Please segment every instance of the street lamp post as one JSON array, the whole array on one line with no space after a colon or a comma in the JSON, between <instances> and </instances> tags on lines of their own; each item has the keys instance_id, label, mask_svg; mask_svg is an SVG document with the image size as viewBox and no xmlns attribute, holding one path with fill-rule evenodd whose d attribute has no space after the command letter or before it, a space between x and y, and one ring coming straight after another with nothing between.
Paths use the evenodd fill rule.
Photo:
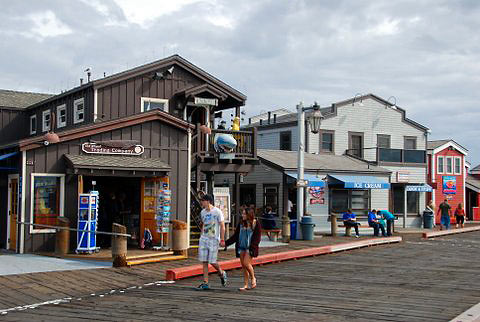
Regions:
<instances>
[{"instance_id":1,"label":"street lamp post","mask_svg":"<svg viewBox=\"0 0 480 322\"><path fill-rule=\"evenodd\" d=\"M300 102L297 106L298 126L298 136L299 140L297 164L297 230L297 236L299 236L300 228L299 224L304 211L304 188L306 187L306 183L304 179L304 163L305 141L305 111L314 111L308 118L309 125L311 132L315 134L319 132L321 123L323 116L320 110L320 106L315 102L313 106L307 107L303 107L303 102Z\"/></svg>"}]
</instances>

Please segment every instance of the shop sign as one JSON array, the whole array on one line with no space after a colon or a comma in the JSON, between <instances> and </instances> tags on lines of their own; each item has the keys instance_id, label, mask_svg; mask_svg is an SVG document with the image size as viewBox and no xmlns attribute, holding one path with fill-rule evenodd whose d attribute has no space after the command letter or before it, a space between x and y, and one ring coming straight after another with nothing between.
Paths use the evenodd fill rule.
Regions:
<instances>
[{"instance_id":1,"label":"shop sign","mask_svg":"<svg viewBox=\"0 0 480 322\"><path fill-rule=\"evenodd\" d=\"M409 172L403 171L398 171L397 174L397 182L409 182Z\"/></svg>"},{"instance_id":2,"label":"shop sign","mask_svg":"<svg viewBox=\"0 0 480 322\"><path fill-rule=\"evenodd\" d=\"M214 201L214 205L221 210L224 216L224 219L225 223L230 223L230 191L229 187L214 187L213 189Z\"/></svg>"},{"instance_id":3,"label":"shop sign","mask_svg":"<svg viewBox=\"0 0 480 322\"><path fill-rule=\"evenodd\" d=\"M409 192L431 192L433 191L432 187L426 184L424 185L407 185L406 187L406 191Z\"/></svg>"},{"instance_id":4,"label":"shop sign","mask_svg":"<svg viewBox=\"0 0 480 322\"><path fill-rule=\"evenodd\" d=\"M308 181L306 180L297 180L296 186L299 187L307 187L308 185Z\"/></svg>"},{"instance_id":5,"label":"shop sign","mask_svg":"<svg viewBox=\"0 0 480 322\"><path fill-rule=\"evenodd\" d=\"M194 99L194 103L197 105L205 105L214 106L218 106L218 99L207 98L195 97Z\"/></svg>"},{"instance_id":6,"label":"shop sign","mask_svg":"<svg viewBox=\"0 0 480 322\"><path fill-rule=\"evenodd\" d=\"M319 198L321 199L310 199L310 205L320 204L324 205L322 204L325 204L325 199L323 198Z\"/></svg>"},{"instance_id":7,"label":"shop sign","mask_svg":"<svg viewBox=\"0 0 480 322\"><path fill-rule=\"evenodd\" d=\"M139 155L143 154L145 149L142 145L135 145L131 147L125 148L112 147L106 146L96 143L87 142L82 144L82 151L89 154L98 154L121 155Z\"/></svg>"},{"instance_id":8,"label":"shop sign","mask_svg":"<svg viewBox=\"0 0 480 322\"><path fill-rule=\"evenodd\" d=\"M456 177L454 176L444 176L442 177L443 181L443 194L447 195L456 194L456 189L457 191L456 184Z\"/></svg>"},{"instance_id":9,"label":"shop sign","mask_svg":"<svg viewBox=\"0 0 480 322\"><path fill-rule=\"evenodd\" d=\"M344 187L350 189L388 189L390 188L390 184L388 183L373 183L355 182L345 182Z\"/></svg>"}]
</instances>

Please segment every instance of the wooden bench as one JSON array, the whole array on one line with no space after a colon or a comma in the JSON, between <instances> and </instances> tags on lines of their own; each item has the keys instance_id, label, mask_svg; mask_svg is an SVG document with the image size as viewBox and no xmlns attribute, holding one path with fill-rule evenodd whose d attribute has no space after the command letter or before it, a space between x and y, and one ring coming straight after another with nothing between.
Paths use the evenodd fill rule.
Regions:
<instances>
[{"instance_id":1,"label":"wooden bench","mask_svg":"<svg viewBox=\"0 0 480 322\"><path fill-rule=\"evenodd\" d=\"M262 232L264 232L266 234L270 241L276 242L277 241L280 234L282 230L280 229L263 229Z\"/></svg>"},{"instance_id":2,"label":"wooden bench","mask_svg":"<svg viewBox=\"0 0 480 322\"><path fill-rule=\"evenodd\" d=\"M345 228L345 236L349 237L351 236L351 232L352 228L351 226L347 227L344 225L343 221L337 226L340 228ZM368 222L359 222L360 225L359 228L372 228L373 230L373 227L370 227L368 224Z\"/></svg>"}]
</instances>

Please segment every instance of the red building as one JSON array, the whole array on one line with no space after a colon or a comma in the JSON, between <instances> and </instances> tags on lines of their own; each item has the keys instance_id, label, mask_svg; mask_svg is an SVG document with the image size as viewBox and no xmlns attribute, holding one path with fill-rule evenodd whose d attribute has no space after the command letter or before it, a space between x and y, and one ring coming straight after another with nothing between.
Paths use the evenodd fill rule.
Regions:
<instances>
[{"instance_id":1,"label":"red building","mask_svg":"<svg viewBox=\"0 0 480 322\"><path fill-rule=\"evenodd\" d=\"M427 204L432 200L435 206L435 211L439 206L446 198L453 210L461 203L465 208L466 196L466 180L468 173L467 163L465 159L468 153L467 149L452 140L438 140L436 141L429 141L427 145L428 163L427 171L428 181L434 189L432 193L428 193L427 198ZM440 225L440 217L436 212L435 217L435 223Z\"/></svg>"}]
</instances>

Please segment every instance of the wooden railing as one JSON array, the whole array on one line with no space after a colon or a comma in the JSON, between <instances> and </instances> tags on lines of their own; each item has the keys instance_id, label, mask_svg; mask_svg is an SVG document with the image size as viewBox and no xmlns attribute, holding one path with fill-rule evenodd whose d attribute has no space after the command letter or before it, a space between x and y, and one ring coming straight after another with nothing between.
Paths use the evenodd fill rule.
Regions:
<instances>
[{"instance_id":1,"label":"wooden railing","mask_svg":"<svg viewBox=\"0 0 480 322\"><path fill-rule=\"evenodd\" d=\"M211 134L205 134L200 129L200 125L197 125L195 133L192 137L192 153L194 157L221 157L222 153L216 152L214 145L214 141L217 134L225 134L232 135L237 142L237 146L230 152L225 154L234 155L235 159L257 159L257 137L256 128L252 128L252 130L246 131L215 130L211 130Z\"/></svg>"}]
</instances>

